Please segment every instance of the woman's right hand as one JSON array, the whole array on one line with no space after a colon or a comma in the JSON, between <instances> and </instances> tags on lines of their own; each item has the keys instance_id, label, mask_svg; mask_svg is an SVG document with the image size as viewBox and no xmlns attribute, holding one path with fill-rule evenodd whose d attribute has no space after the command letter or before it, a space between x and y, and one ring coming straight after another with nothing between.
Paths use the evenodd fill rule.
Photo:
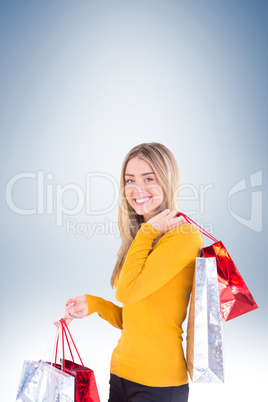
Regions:
<instances>
[{"instance_id":1,"label":"woman's right hand","mask_svg":"<svg viewBox=\"0 0 268 402\"><path fill-rule=\"evenodd\" d=\"M85 295L81 296L80 296L68 299L66 303L65 313L63 318L65 321L68 326L74 318L83 318L87 316L88 314L88 307L86 297ZM60 328L61 324L59 323L61 322L57 321L53 323Z\"/></svg>"}]
</instances>

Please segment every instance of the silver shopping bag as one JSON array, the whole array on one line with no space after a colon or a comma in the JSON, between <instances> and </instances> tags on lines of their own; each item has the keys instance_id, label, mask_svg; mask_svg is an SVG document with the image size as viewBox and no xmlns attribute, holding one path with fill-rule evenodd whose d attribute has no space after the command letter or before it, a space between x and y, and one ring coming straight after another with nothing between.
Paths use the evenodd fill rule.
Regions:
<instances>
[{"instance_id":1,"label":"silver shopping bag","mask_svg":"<svg viewBox=\"0 0 268 402\"><path fill-rule=\"evenodd\" d=\"M206 383L220 383L224 382L223 352L223 343L222 324L220 312L220 308L218 284L216 258L213 257L209 258L196 258L195 274L188 321L187 334L187 349L186 353L187 359L187 369L193 382Z\"/></svg>"},{"instance_id":2,"label":"silver shopping bag","mask_svg":"<svg viewBox=\"0 0 268 402\"><path fill-rule=\"evenodd\" d=\"M24 361L20 382L17 395L16 401L29 402L75 402L75 391L74 377L64 372L41 360L37 362L31 361Z\"/></svg>"}]
</instances>

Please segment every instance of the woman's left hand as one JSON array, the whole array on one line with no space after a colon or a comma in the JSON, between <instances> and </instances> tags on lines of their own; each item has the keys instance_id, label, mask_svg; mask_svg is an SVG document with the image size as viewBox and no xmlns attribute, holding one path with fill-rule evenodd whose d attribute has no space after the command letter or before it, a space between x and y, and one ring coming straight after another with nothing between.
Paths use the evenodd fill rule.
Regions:
<instances>
[{"instance_id":1,"label":"woman's left hand","mask_svg":"<svg viewBox=\"0 0 268 402\"><path fill-rule=\"evenodd\" d=\"M169 209L165 209L165 210L158 214L146 222L153 226L157 229L158 229L161 234L162 235L166 233L166 232L175 228L176 226L187 223L183 216L178 217L177 214L179 213L175 210L170 211Z\"/></svg>"}]
</instances>

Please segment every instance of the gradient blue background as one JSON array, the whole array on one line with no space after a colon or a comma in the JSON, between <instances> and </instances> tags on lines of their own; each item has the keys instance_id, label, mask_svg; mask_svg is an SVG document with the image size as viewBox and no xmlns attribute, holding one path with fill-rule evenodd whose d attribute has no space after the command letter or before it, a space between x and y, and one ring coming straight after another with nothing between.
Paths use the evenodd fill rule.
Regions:
<instances>
[{"instance_id":1,"label":"gradient blue background","mask_svg":"<svg viewBox=\"0 0 268 402\"><path fill-rule=\"evenodd\" d=\"M191 190L184 191L180 208L189 211L194 219L210 224L214 235L224 242L259 305L259 309L224 324L226 381L224 385L191 385L190 401L253 401L263 400L267 375L267 236L265 207L251 202L250 174L261 171L264 183L256 189L262 192L264 206L267 163L267 2L258 0L134 1L29 1L16 1L1 1L1 107L1 374L1 401L14 401L24 359L51 358L55 330L52 322L63 315L65 301L70 297L88 293L114 301L114 292L108 284L120 242L112 232L95 233L89 238L82 234L66 234L67 219L72 218L78 223L117 222L117 205L110 211L99 215L87 214L85 210L71 217L64 216L63 226L56 226L56 213L25 216L14 213L7 204L5 193L8 182L16 174L26 172L52 174L51 189L73 183L84 189L86 173L99 172L113 177L118 184L122 160L129 149L140 143L155 141L163 143L171 149L177 159L183 184L199 190L201 185L210 185L203 206L196 200L185 198L193 196ZM71 329L85 363L95 371L102 402L107 401L110 355L121 333L94 315L73 323ZM111 181L95 177L90 186L91 209L100 211L112 203L114 195ZM29 179L16 183L12 196L15 203L22 208L36 208L37 181ZM231 214L227 204L229 190L244 178L248 188L232 197L231 207L233 212L249 220L253 210L263 222L263 230L257 231L238 222ZM70 191L65 194L65 207L71 209L75 207L76 199L74 193Z\"/></svg>"}]
</instances>

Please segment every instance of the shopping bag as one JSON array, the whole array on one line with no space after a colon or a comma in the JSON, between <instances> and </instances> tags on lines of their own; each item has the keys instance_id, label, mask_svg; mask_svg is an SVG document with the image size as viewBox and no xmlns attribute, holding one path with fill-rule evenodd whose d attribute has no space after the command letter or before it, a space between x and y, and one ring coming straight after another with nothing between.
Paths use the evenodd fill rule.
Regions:
<instances>
[{"instance_id":1,"label":"shopping bag","mask_svg":"<svg viewBox=\"0 0 268 402\"><path fill-rule=\"evenodd\" d=\"M74 377L64 372L41 360L37 362L28 360L25 360L24 362L21 376L17 394L16 401L27 402L74 402L74 390L75 384Z\"/></svg>"},{"instance_id":2,"label":"shopping bag","mask_svg":"<svg viewBox=\"0 0 268 402\"><path fill-rule=\"evenodd\" d=\"M224 382L223 349L222 320L221 319L217 273L216 258L202 258L198 257L196 260L195 271L188 322L187 333L187 344L186 351L187 369L193 382L204 383L220 383Z\"/></svg>"},{"instance_id":3,"label":"shopping bag","mask_svg":"<svg viewBox=\"0 0 268 402\"><path fill-rule=\"evenodd\" d=\"M95 378L94 371L91 369L71 361L65 359L65 371L69 374L75 376L75 402L100 402L98 391Z\"/></svg>"},{"instance_id":4,"label":"shopping bag","mask_svg":"<svg viewBox=\"0 0 268 402\"><path fill-rule=\"evenodd\" d=\"M190 218L186 215L182 213L178 213L177 216L183 216L189 224L195 224L203 234L210 238L215 243L208 247L203 247L202 252L204 257L216 257L217 263L218 282L221 310L221 314L225 321L227 321L241 315L258 308L256 303L237 268L223 244L210 234L198 225Z\"/></svg>"},{"instance_id":5,"label":"shopping bag","mask_svg":"<svg viewBox=\"0 0 268 402\"><path fill-rule=\"evenodd\" d=\"M218 280L219 289L221 304L221 314L226 321L258 308L258 307L238 270L226 249L220 240L210 246L203 248L202 250L204 257L216 257L217 262Z\"/></svg>"},{"instance_id":6,"label":"shopping bag","mask_svg":"<svg viewBox=\"0 0 268 402\"><path fill-rule=\"evenodd\" d=\"M75 402L100 402L97 386L94 373L92 369L85 367L75 344L69 329L64 320L65 319L60 320L62 327L62 336L66 341L73 361L65 360L65 353L64 342L63 345L63 357L61 360L61 365L56 363L57 358L58 342L57 338L57 342L55 354L55 361L54 366L59 368L62 366L65 372L73 376L75 380ZM70 339L81 363L81 365L74 362L73 352L70 343Z\"/></svg>"}]
</instances>

